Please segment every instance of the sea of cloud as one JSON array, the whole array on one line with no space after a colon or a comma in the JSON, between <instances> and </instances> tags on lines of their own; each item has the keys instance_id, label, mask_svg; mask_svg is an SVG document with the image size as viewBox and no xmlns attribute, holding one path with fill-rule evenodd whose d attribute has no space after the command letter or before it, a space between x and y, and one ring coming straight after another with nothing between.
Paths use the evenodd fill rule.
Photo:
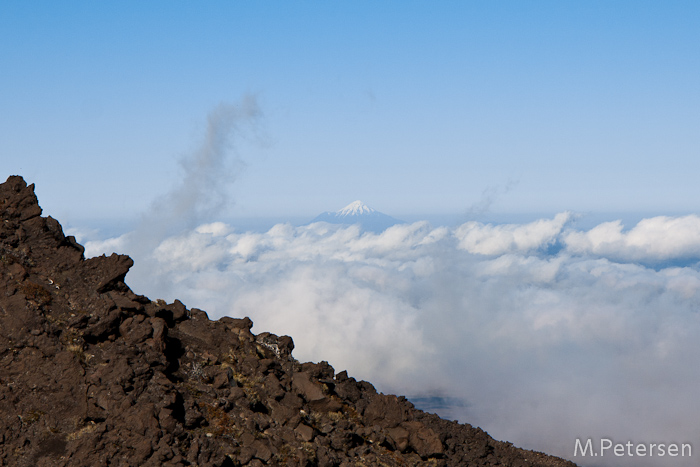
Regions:
<instances>
[{"instance_id":1,"label":"sea of cloud","mask_svg":"<svg viewBox=\"0 0 700 467\"><path fill-rule=\"evenodd\" d=\"M142 242L137 231L117 238L86 242L86 255L138 251L140 256L126 280L136 292L205 309L211 318L251 316L254 332L267 331L294 336L294 356L301 361L327 360L339 371L345 369L356 378L369 380L380 390L420 398L439 396L453 402L439 413L484 428L494 437L566 457L582 465L690 465L688 458L573 458L575 439L610 437L616 442L655 443L664 442L691 443L700 457L700 421L696 413L696 389L700 383L700 216L647 218L627 230L620 222L606 222L587 230L576 229L575 216L565 212L550 218L522 224L486 224L470 221L455 228L435 227L426 222L397 225L379 234L360 231L358 226L279 224L265 232L246 232L221 222L207 223L158 240L149 250L135 247Z\"/></svg>"}]
</instances>

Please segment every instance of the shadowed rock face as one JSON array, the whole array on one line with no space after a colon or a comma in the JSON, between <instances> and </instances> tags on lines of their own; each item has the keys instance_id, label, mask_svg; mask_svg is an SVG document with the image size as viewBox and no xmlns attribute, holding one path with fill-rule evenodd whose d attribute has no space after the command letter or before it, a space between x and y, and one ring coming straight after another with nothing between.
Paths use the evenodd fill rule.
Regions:
<instances>
[{"instance_id":1,"label":"shadowed rock face","mask_svg":"<svg viewBox=\"0 0 700 467\"><path fill-rule=\"evenodd\" d=\"M328 363L300 363L290 356L294 347L291 337L264 333L253 335L250 318L209 320L204 311L135 295L123 281L133 262L128 256L116 255L87 259L73 237L65 237L58 221L42 216L33 187L14 175L0 186L0 466L256 466L269 465L312 466L460 466L574 466L569 462L493 440L482 430L423 413L402 397L378 394L370 383L353 379L345 371L337 374Z\"/></svg>"}]
</instances>

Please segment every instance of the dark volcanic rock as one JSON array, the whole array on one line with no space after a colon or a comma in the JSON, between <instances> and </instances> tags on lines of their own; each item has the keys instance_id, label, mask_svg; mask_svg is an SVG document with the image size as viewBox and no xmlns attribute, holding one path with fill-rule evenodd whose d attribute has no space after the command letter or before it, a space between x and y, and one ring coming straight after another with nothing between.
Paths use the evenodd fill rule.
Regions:
<instances>
[{"instance_id":1,"label":"dark volcanic rock","mask_svg":"<svg viewBox=\"0 0 700 467\"><path fill-rule=\"evenodd\" d=\"M133 260L123 255L87 259L73 237L65 237L57 220L43 217L32 187L19 177L10 177L0 188L0 466L251 466L274 465L307 466L492 466L574 466L569 462L495 441L480 429L447 421L417 410L404 398L378 394L368 382L358 382L343 372L337 375L329 364L300 363L292 358L293 342L291 337L251 333L252 322L248 318L211 321L203 310L185 308L179 301L169 304L134 294L123 282Z\"/></svg>"}]
</instances>

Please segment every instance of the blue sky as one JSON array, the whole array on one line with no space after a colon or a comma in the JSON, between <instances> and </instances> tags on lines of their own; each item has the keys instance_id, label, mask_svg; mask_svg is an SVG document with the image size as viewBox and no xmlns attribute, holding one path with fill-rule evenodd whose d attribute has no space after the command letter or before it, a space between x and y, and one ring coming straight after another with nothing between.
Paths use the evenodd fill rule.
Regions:
<instances>
[{"instance_id":1,"label":"blue sky","mask_svg":"<svg viewBox=\"0 0 700 467\"><path fill-rule=\"evenodd\" d=\"M388 214L461 213L480 201L485 189L497 194L490 210L508 213L574 211L697 212L699 207L700 131L700 6L695 2L363 2L38 2L0 3L0 157L5 175L18 173L35 183L46 212L63 219L129 217L145 210L152 200L171 189L183 175L177 161L195 150L202 140L208 115L220 102L235 104L248 94L255 97L264 116L253 126L242 124L233 155L245 164L230 187L226 216L311 216L359 199Z\"/></svg>"}]
</instances>

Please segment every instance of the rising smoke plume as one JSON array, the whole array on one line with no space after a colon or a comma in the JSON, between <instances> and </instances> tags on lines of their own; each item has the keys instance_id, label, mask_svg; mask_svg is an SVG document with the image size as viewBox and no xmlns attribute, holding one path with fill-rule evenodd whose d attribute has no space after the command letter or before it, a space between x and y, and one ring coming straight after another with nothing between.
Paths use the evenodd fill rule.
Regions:
<instances>
[{"instance_id":1,"label":"rising smoke plume","mask_svg":"<svg viewBox=\"0 0 700 467\"><path fill-rule=\"evenodd\" d=\"M148 210L142 217L142 222L136 233L139 237L152 239L148 244L150 250L167 234L173 234L185 228L193 228L216 217L222 209L232 204L228 189L235 181L245 165L236 148L240 140L256 134L262 113L255 96L247 95L235 104L221 103L208 114L205 135L197 148L179 159L179 164L182 170L182 176L168 192L156 198Z\"/></svg>"},{"instance_id":2,"label":"rising smoke plume","mask_svg":"<svg viewBox=\"0 0 700 467\"><path fill-rule=\"evenodd\" d=\"M112 247L123 246L133 256L140 259L130 273L130 278L137 284L150 275L153 267L152 253L160 243L170 236L213 219L234 202L230 195L230 188L246 165L237 150L242 140L252 139L261 140L260 124L262 119L262 112L254 95L247 95L235 104L221 103L208 114L204 134L198 146L178 159L182 174L169 191L155 199L149 208L141 217L141 221L135 230L116 242Z\"/></svg>"}]
</instances>

